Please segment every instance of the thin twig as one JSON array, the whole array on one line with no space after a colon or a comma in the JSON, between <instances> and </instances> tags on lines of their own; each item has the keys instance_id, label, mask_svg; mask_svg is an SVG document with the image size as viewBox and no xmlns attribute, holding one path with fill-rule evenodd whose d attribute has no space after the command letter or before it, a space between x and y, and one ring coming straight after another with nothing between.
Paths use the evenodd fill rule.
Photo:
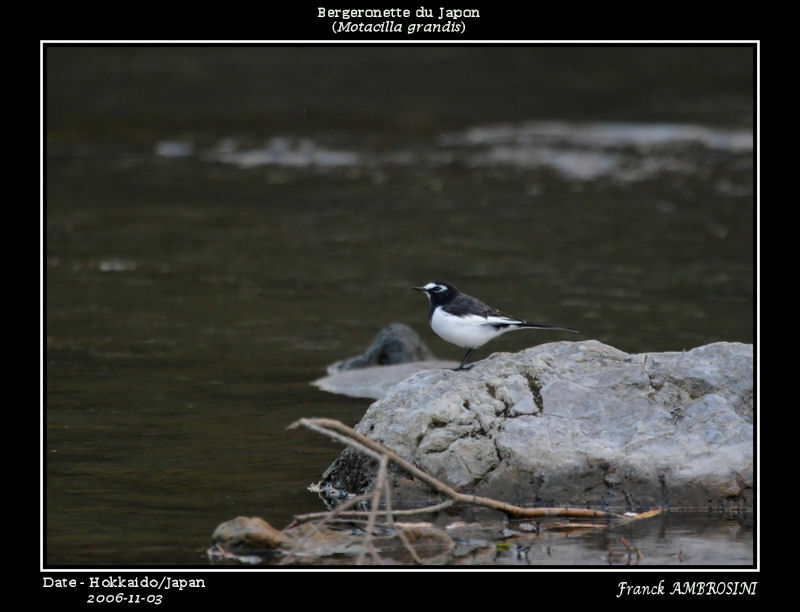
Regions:
<instances>
[{"instance_id":1,"label":"thin twig","mask_svg":"<svg viewBox=\"0 0 800 612\"><path fill-rule=\"evenodd\" d=\"M380 498L384 488L384 483L387 479L387 473L388 457L382 454L379 461L379 466L376 484L372 492L372 503L362 548L358 556L356 564L362 566L367 549L371 553L376 563L380 563L380 558L372 543L373 531L380 502Z\"/></svg>"},{"instance_id":2,"label":"thin twig","mask_svg":"<svg viewBox=\"0 0 800 612\"><path fill-rule=\"evenodd\" d=\"M379 450L371 448L371 445L366 445L360 444L358 440L348 436L346 431L341 435L336 432L335 428L331 428L327 423L337 423L346 430L350 429L337 421L328 419L305 419L305 418L288 426L287 429L294 429L300 424L308 429L339 441L344 444L355 448L361 452L379 461L383 453ZM367 437L363 439L369 440Z\"/></svg>"},{"instance_id":3,"label":"thin twig","mask_svg":"<svg viewBox=\"0 0 800 612\"><path fill-rule=\"evenodd\" d=\"M321 520L306 534L304 538L297 543L287 552L285 557L281 560L280 564L286 564L296 556L296 551L302 549L309 540L327 523L338 516L344 513L345 509L371 498L371 492L351 498L344 502L329 512L322 513Z\"/></svg>"},{"instance_id":4,"label":"thin twig","mask_svg":"<svg viewBox=\"0 0 800 612\"><path fill-rule=\"evenodd\" d=\"M349 445L355 446L335 435L338 431L351 441L358 443L379 454L385 454L397 465L414 476L429 484L437 490L454 499L459 495L455 490L419 469L392 451L367 437L349 428L337 420L321 418L301 418L287 428L292 429L302 426L320 432L327 431L329 436L337 439Z\"/></svg>"},{"instance_id":5,"label":"thin twig","mask_svg":"<svg viewBox=\"0 0 800 612\"><path fill-rule=\"evenodd\" d=\"M394 522L391 505L391 493L389 479L385 477L383 484L384 485L385 509L386 520L389 526L397 535L415 562L422 564L424 564L417 554L416 551L407 538L402 527L397 527Z\"/></svg>"},{"instance_id":6,"label":"thin twig","mask_svg":"<svg viewBox=\"0 0 800 612\"><path fill-rule=\"evenodd\" d=\"M452 506L455 501L449 499L434 505L417 508L407 509L395 509L391 510L391 516L396 517L437 512ZM295 515L294 519L287 529L309 521L328 516L330 511L309 513L299 515ZM370 511L349 511L338 514L342 518L365 518L369 516ZM368 498L370 494L365 495Z\"/></svg>"}]
</instances>

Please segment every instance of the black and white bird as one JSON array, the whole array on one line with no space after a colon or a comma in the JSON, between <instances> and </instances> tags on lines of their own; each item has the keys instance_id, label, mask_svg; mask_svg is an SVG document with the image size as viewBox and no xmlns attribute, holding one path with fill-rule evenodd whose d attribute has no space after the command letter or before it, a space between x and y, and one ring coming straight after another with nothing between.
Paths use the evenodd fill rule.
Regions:
<instances>
[{"instance_id":1,"label":"black and white bird","mask_svg":"<svg viewBox=\"0 0 800 612\"><path fill-rule=\"evenodd\" d=\"M474 351L496 337L513 330L522 329L546 329L578 332L574 329L550 324L532 323L507 315L475 298L462 293L452 284L442 281L432 281L423 286L413 288L426 294L430 302L429 319L432 330L443 339L458 346L469 349L456 370L469 369L473 365L465 366L467 360Z\"/></svg>"}]
</instances>

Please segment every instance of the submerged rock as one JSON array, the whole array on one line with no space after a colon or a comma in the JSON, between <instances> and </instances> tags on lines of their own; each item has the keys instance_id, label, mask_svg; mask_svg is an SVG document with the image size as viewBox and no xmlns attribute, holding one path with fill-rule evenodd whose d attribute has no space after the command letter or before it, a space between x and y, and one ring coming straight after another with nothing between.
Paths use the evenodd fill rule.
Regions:
<instances>
[{"instance_id":1,"label":"submerged rock","mask_svg":"<svg viewBox=\"0 0 800 612\"><path fill-rule=\"evenodd\" d=\"M365 549L364 523L341 523L325 526L311 522L288 527L282 531L276 530L265 521L257 517L238 517L219 525L212 536L212 546L205 552L212 564L231 565L254 565L284 563L296 565L327 565L356 560ZM426 522L402 522L396 521L391 529L383 525L376 527L372 541L374 548L379 551L382 564L413 563L413 559L399 537L401 533L406 542L412 542L417 555L416 562L439 564L447 561L456 544L445 530ZM365 562L374 563L374 559L368 556Z\"/></svg>"},{"instance_id":2,"label":"submerged rock","mask_svg":"<svg viewBox=\"0 0 800 612\"><path fill-rule=\"evenodd\" d=\"M324 391L354 397L378 399L384 396L391 387L415 373L422 370L453 368L457 366L457 362L434 360L427 360L410 363L370 367L339 372L311 382Z\"/></svg>"},{"instance_id":3,"label":"submerged rock","mask_svg":"<svg viewBox=\"0 0 800 612\"><path fill-rule=\"evenodd\" d=\"M378 365L382 366L431 360L435 360L435 357L414 330L405 324L394 323L380 331L364 354L342 361L333 364L328 367L328 374L369 367Z\"/></svg>"},{"instance_id":4,"label":"submerged rock","mask_svg":"<svg viewBox=\"0 0 800 612\"><path fill-rule=\"evenodd\" d=\"M272 527L269 523L258 517L250 517L240 516L219 525L212 535L212 544L236 551L246 550L255 551L279 548L287 543L287 538L284 533Z\"/></svg>"},{"instance_id":5,"label":"submerged rock","mask_svg":"<svg viewBox=\"0 0 800 612\"><path fill-rule=\"evenodd\" d=\"M753 345L721 342L682 352L628 354L598 341L549 343L516 353L497 353L475 364L470 371L422 370L388 389L384 397L371 405L356 428L450 486L519 505L587 505L615 511L637 511L652 507L703 508L753 507ZM375 464L348 447L324 474L321 484L360 494L372 486ZM429 503L432 494L424 484L399 476L392 482L397 503Z\"/></svg>"},{"instance_id":6,"label":"submerged rock","mask_svg":"<svg viewBox=\"0 0 800 612\"><path fill-rule=\"evenodd\" d=\"M355 397L378 399L384 396L388 389L417 371L456 367L458 362L437 360L413 329L401 323L394 323L380 331L366 352L362 355L332 364L327 369L328 375L311 383L325 391Z\"/></svg>"}]
</instances>

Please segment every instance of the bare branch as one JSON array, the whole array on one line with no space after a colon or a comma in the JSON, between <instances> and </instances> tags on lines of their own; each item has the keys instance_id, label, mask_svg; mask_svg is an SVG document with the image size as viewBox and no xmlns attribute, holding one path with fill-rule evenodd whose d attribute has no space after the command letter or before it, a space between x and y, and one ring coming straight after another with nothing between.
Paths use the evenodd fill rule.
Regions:
<instances>
[{"instance_id":1,"label":"bare branch","mask_svg":"<svg viewBox=\"0 0 800 612\"><path fill-rule=\"evenodd\" d=\"M632 517L588 508L558 507L520 507L493 499L469 494L463 494L416 467L389 449L353 430L336 420L320 418L303 418L289 426L289 428L305 427L359 449L366 447L368 456L385 456L402 469L424 482L456 503L477 505L501 511L510 516L525 518L556 516L588 517L595 518L611 518L621 520L628 520L645 517L638 515ZM653 514L646 513L649 517Z\"/></svg>"},{"instance_id":2,"label":"bare branch","mask_svg":"<svg viewBox=\"0 0 800 612\"><path fill-rule=\"evenodd\" d=\"M424 563L409 541L404 530L410 525L395 523L395 517L434 512L459 504L470 504L494 509L513 517L533 518L538 517L575 517L608 518L625 521L646 518L659 514L661 510L657 509L634 515L623 515L587 508L555 507L522 507L485 497L461 493L418 468L389 449L333 419L315 418L302 418L287 428L292 429L303 427L342 443L378 461L378 468L374 487L369 492L350 498L331 511L297 515L287 529L309 521L317 521L313 528L288 552L282 563L289 563L324 525L336 520L360 518L367 518L363 541L356 562L362 565L368 552L376 564L382 561L374 543L375 530L379 514L385 517L386 525L401 541L416 563ZM422 481L447 498L440 503L422 508L398 510L392 509L388 467L390 461L414 477ZM368 500L372 503L367 511L347 510L357 504ZM385 509L380 511L380 503L383 498Z\"/></svg>"},{"instance_id":3,"label":"bare branch","mask_svg":"<svg viewBox=\"0 0 800 612\"><path fill-rule=\"evenodd\" d=\"M364 539L363 546L358 556L357 565L363 564L364 557L367 550L371 553L376 563L380 563L380 558L372 542L373 532L380 502L380 498L384 488L384 483L387 482L387 473L388 457L385 455L381 455L380 460L376 484L372 492L372 503Z\"/></svg>"}]
</instances>

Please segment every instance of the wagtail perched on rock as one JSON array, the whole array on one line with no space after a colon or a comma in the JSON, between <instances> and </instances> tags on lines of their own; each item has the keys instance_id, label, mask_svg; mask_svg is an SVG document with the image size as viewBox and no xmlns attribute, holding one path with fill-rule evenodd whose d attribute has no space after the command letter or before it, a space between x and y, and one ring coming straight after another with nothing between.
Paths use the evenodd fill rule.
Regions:
<instances>
[{"instance_id":1,"label":"wagtail perched on rock","mask_svg":"<svg viewBox=\"0 0 800 612\"><path fill-rule=\"evenodd\" d=\"M434 281L422 286L413 288L426 294L430 302L429 318L431 327L435 333L445 340L458 346L469 349L456 370L465 370L471 368L473 364L465 366L467 360L474 351L496 337L510 331L521 329L548 329L578 332L574 329L550 324L532 323L507 315L475 298L462 293L452 284L442 281Z\"/></svg>"}]
</instances>

